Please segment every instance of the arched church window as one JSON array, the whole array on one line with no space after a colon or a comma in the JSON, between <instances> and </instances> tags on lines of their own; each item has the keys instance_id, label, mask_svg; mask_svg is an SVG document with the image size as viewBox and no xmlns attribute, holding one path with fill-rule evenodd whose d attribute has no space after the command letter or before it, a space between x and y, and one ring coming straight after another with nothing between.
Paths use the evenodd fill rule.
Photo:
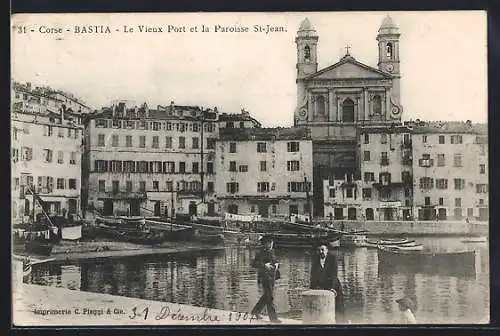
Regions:
<instances>
[{"instance_id":1,"label":"arched church window","mask_svg":"<svg viewBox=\"0 0 500 336\"><path fill-rule=\"evenodd\" d=\"M342 118L343 122L354 122L354 103L350 98L346 98L342 104Z\"/></svg>"},{"instance_id":2,"label":"arched church window","mask_svg":"<svg viewBox=\"0 0 500 336\"><path fill-rule=\"evenodd\" d=\"M325 99L322 95L318 95L320 96L317 96L315 101L316 103L315 110L317 115L324 116L326 113L326 108Z\"/></svg>"},{"instance_id":3,"label":"arched church window","mask_svg":"<svg viewBox=\"0 0 500 336\"><path fill-rule=\"evenodd\" d=\"M304 48L304 56L306 61L309 61L311 57L310 47L307 44Z\"/></svg>"},{"instance_id":4,"label":"arched church window","mask_svg":"<svg viewBox=\"0 0 500 336\"><path fill-rule=\"evenodd\" d=\"M392 43L388 42L390 43L387 43L386 48L386 54L388 58L392 58L393 52L393 47Z\"/></svg>"},{"instance_id":5,"label":"arched church window","mask_svg":"<svg viewBox=\"0 0 500 336\"><path fill-rule=\"evenodd\" d=\"M380 96L379 95L375 95L372 100L372 113L375 114L381 114L382 112L382 100Z\"/></svg>"}]
</instances>

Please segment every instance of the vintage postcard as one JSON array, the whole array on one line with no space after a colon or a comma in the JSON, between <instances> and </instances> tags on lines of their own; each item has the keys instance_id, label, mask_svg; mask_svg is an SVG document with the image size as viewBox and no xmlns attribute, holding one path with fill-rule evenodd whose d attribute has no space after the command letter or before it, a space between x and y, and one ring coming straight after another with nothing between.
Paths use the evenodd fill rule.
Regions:
<instances>
[{"instance_id":1,"label":"vintage postcard","mask_svg":"<svg viewBox=\"0 0 500 336\"><path fill-rule=\"evenodd\" d=\"M17 326L177 325L438 324L489 324L490 301L488 170L486 13L479 11L441 12L340 12L269 13L17 14L11 17L12 55L11 98L11 181L13 324Z\"/></svg>"}]
</instances>

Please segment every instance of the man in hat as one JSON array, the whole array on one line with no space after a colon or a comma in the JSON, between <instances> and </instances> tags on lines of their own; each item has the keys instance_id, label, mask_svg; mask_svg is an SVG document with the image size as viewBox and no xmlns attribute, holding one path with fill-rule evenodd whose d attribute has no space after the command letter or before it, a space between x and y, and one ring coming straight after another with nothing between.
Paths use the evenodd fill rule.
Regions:
<instances>
[{"instance_id":1,"label":"man in hat","mask_svg":"<svg viewBox=\"0 0 500 336\"><path fill-rule=\"evenodd\" d=\"M318 243L317 251L317 255L313 257L310 278L310 288L313 289L332 290L336 295L335 300L335 309L336 319L338 322L342 322L344 317L343 296L342 286L338 277L338 267L336 257L328 252L328 243L324 242Z\"/></svg>"},{"instance_id":2,"label":"man in hat","mask_svg":"<svg viewBox=\"0 0 500 336\"><path fill-rule=\"evenodd\" d=\"M405 324L417 324L416 320L415 315L417 308L417 303L416 296L412 295L408 295L410 296L404 296L404 297L397 300L395 301L399 304L399 308L402 313L402 323Z\"/></svg>"},{"instance_id":3,"label":"man in hat","mask_svg":"<svg viewBox=\"0 0 500 336\"><path fill-rule=\"evenodd\" d=\"M279 263L277 261L273 247L273 241L272 236L266 235L260 238L260 240L262 247L255 257L252 263L252 267L257 268L258 272L258 283L262 285L263 293L261 297L254 307L251 313L261 320L260 313L266 305L270 321L276 323L282 323L277 317L277 315L274 304L274 289L277 276Z\"/></svg>"}]
</instances>

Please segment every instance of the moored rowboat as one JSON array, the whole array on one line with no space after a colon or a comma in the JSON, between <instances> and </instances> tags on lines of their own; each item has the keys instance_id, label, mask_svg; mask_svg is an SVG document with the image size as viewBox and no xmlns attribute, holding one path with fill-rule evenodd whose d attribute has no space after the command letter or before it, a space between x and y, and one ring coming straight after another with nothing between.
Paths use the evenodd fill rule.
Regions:
<instances>
[{"instance_id":1,"label":"moored rowboat","mask_svg":"<svg viewBox=\"0 0 500 336\"><path fill-rule=\"evenodd\" d=\"M424 247L422 244L414 244L410 245L398 245L392 246L390 247L401 251L422 251Z\"/></svg>"},{"instance_id":2,"label":"moored rowboat","mask_svg":"<svg viewBox=\"0 0 500 336\"><path fill-rule=\"evenodd\" d=\"M480 243L487 242L487 238L485 237L469 237L467 238L463 238L462 237L461 242L466 243Z\"/></svg>"},{"instance_id":3,"label":"moored rowboat","mask_svg":"<svg viewBox=\"0 0 500 336\"><path fill-rule=\"evenodd\" d=\"M416 267L425 264L430 264L435 267L448 266L455 266L463 268L475 267L475 251L456 251L448 252L426 251L405 251L398 248L379 246L378 249L378 256L379 264L383 264L389 266L396 267L400 264L410 264Z\"/></svg>"}]
</instances>

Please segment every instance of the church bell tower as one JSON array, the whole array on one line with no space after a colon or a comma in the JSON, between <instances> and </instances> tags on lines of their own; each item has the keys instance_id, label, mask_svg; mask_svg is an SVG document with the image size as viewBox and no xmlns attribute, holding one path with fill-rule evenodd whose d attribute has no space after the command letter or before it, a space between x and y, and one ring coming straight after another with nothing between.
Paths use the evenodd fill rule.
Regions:
<instances>
[{"instance_id":1,"label":"church bell tower","mask_svg":"<svg viewBox=\"0 0 500 336\"><path fill-rule=\"evenodd\" d=\"M317 56L317 46L319 37L318 36L315 29L306 17L300 24L295 41L297 49L297 65L296 63L297 73L296 81L297 87L297 108L294 117L294 125L297 126L303 123L307 120L308 113L307 106L307 98L304 80L306 77L317 72L318 65Z\"/></svg>"},{"instance_id":2,"label":"church bell tower","mask_svg":"<svg viewBox=\"0 0 500 336\"><path fill-rule=\"evenodd\" d=\"M379 54L378 61L378 69L392 75L393 77L393 84L391 96L395 105L401 107L400 92L400 82L401 78L400 69L399 46L400 36L399 29L395 24L390 16L386 16L383 21L378 31L377 37Z\"/></svg>"}]
</instances>

